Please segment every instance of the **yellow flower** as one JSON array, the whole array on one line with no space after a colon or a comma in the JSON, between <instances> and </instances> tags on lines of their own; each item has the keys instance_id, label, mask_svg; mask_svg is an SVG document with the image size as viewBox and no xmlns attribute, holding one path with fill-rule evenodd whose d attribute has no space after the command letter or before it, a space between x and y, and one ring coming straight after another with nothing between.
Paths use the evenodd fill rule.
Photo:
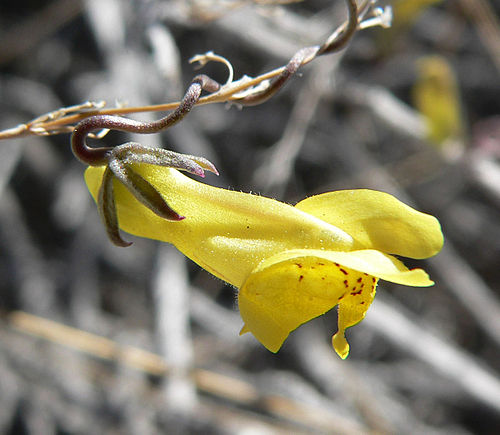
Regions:
<instances>
[{"instance_id":1,"label":"yellow flower","mask_svg":"<svg viewBox=\"0 0 500 435\"><path fill-rule=\"evenodd\" d=\"M442 147L449 147L455 142L463 140L464 134L464 122L457 80L451 64L443 57L434 55L420 58L417 64L418 77L412 91L415 106L424 118L427 128L427 136L429 140Z\"/></svg>"},{"instance_id":2,"label":"yellow flower","mask_svg":"<svg viewBox=\"0 0 500 435\"><path fill-rule=\"evenodd\" d=\"M162 219L139 202L118 180L114 180L115 200L120 228L129 233L170 243L209 272L239 289L238 302L244 324L241 333L250 332L270 351L277 352L288 335L300 325L323 314L338 304L338 331L333 338L333 346L342 359L348 355L349 347L344 335L346 329L362 320L374 296L378 279L413 286L429 286L433 283L422 269L409 270L391 254L421 259L435 255L442 248L443 238L439 223L434 217L418 212L386 193L368 190L352 190L332 192L310 197L293 206L266 197L216 188L193 180L174 169L144 164L132 164L134 170L153 185L173 209L186 218L175 222ZM102 181L104 167L89 167L85 175L89 189L95 200Z\"/></svg>"}]
</instances>

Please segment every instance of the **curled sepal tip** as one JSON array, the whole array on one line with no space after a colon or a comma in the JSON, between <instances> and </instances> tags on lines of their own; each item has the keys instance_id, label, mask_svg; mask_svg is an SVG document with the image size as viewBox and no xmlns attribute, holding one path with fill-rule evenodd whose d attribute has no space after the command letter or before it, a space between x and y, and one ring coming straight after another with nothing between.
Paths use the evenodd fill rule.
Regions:
<instances>
[{"instance_id":1,"label":"curled sepal tip","mask_svg":"<svg viewBox=\"0 0 500 435\"><path fill-rule=\"evenodd\" d=\"M201 157L178 153L161 148L156 148L146 147L138 143L133 142L129 142L111 149L108 153L108 160L109 164L116 162L120 165L135 163L143 163L166 167L169 167L188 172L198 176L204 177L204 171L207 170L218 175L218 171L210 161Z\"/></svg>"},{"instance_id":2,"label":"curled sepal tip","mask_svg":"<svg viewBox=\"0 0 500 435\"><path fill-rule=\"evenodd\" d=\"M212 163L208 160L202 157L192 156L186 156L188 157L195 162L204 170L206 170L215 174L215 175L219 175L219 173L214 164ZM197 174L203 177L206 175L202 172L202 174Z\"/></svg>"}]
</instances>

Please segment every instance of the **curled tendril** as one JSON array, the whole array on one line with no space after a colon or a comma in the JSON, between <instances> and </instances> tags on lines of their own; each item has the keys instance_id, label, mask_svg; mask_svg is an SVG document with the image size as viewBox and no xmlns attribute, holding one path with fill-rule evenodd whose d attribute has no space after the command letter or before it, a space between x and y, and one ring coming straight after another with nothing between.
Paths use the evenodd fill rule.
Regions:
<instances>
[{"instance_id":1,"label":"curled tendril","mask_svg":"<svg viewBox=\"0 0 500 435\"><path fill-rule=\"evenodd\" d=\"M216 55L212 50L203 54L198 54L189 59L189 64L197 63L194 69L199 69L205 66L209 62L217 62L221 63L225 65L228 71L228 77L226 81L225 86L233 82L234 72L233 66L229 60L222 56Z\"/></svg>"},{"instance_id":2,"label":"curled tendril","mask_svg":"<svg viewBox=\"0 0 500 435\"><path fill-rule=\"evenodd\" d=\"M238 104L246 106L258 105L266 101L274 95L297 71L302 66L310 62L317 57L335 52L345 47L352 38L355 33L359 23L362 18L372 6L373 0L366 0L362 5L358 12L358 8L355 0L346 0L348 11L348 19L346 23L328 37L328 38L322 45L303 48L296 52L292 57L281 73L270 81L264 88L255 92L246 92L242 94L242 98L235 100Z\"/></svg>"},{"instance_id":3,"label":"curled tendril","mask_svg":"<svg viewBox=\"0 0 500 435\"><path fill-rule=\"evenodd\" d=\"M227 66L229 74L227 83L223 86L205 75L198 75L192 81L177 108L166 116L158 120L150 122L141 122L114 115L96 115L88 117L77 124L72 134L71 143L73 153L80 161L91 166L106 166L99 193L98 208L110 239L115 245L124 247L132 244L121 239L112 182L116 178L133 194L135 198L156 214L167 220L178 221L184 218L169 206L154 186L133 170L133 163L144 163L170 167L186 171L204 177L204 170L218 174L214 165L204 158L180 154L159 148L150 148L131 142L114 147L90 147L87 143L87 137L97 130L103 131L116 130L127 132L147 134L156 133L172 126L184 118L199 100L203 89L215 95L219 91L234 85L232 66L226 59L211 53L192 58L202 66L209 61L223 62ZM355 0L346 0L348 11L348 20L321 45L303 48L296 53L278 75L269 81L234 96L230 100L242 105L248 106L260 104L272 97L297 71L300 67L310 62L317 57L340 50L351 40L361 22L371 9L376 0L365 0L358 10Z\"/></svg>"}]
</instances>

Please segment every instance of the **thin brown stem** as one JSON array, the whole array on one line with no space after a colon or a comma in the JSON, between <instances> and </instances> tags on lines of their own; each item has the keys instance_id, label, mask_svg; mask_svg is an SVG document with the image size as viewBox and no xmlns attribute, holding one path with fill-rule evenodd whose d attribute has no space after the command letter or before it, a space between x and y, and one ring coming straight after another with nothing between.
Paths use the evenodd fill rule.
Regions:
<instances>
[{"instance_id":1,"label":"thin brown stem","mask_svg":"<svg viewBox=\"0 0 500 435\"><path fill-rule=\"evenodd\" d=\"M280 67L254 78L245 77L216 88L209 89L210 95L198 98L193 105L202 105L225 102L236 102L243 105L254 105L262 103L274 95L290 78L300 67L309 63L319 56L343 49L353 37L359 24L372 10L376 0L364 0L358 9L355 0L345 0L348 8L348 20L338 27L322 45L304 48L298 51L286 66ZM134 113L164 111L175 109L182 105L182 101L164 104L134 107L104 108L77 110L60 110L10 129L0 131L0 140L32 135L47 135L71 132L75 129L74 125L88 118L106 115L115 117ZM181 114L175 112L154 123L167 122L166 126L156 129L158 125L149 130L144 123L138 124L124 118L116 119L104 118L90 120L85 124L77 125L76 141L79 135L87 137L93 130L105 128L148 133L155 132L174 124L165 120ZM77 147L77 155L84 157L84 161L101 162L104 155L98 153L87 155L87 149ZM263 89L259 88L264 84Z\"/></svg>"}]
</instances>

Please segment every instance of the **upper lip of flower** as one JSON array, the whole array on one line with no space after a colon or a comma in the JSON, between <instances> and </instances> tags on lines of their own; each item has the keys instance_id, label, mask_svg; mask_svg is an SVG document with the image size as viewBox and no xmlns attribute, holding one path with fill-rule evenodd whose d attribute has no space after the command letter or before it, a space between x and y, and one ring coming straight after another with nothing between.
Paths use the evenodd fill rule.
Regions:
<instances>
[{"instance_id":1,"label":"upper lip of flower","mask_svg":"<svg viewBox=\"0 0 500 435\"><path fill-rule=\"evenodd\" d=\"M366 190L340 191L310 197L298 203L295 207L264 197L216 188L193 180L172 169L137 163L134 168L141 176L149 180L173 208L187 218L183 221L169 222L155 215L129 194L121 183L114 181L121 228L136 235L162 240L174 244L189 257L194 259L213 273L236 286L241 285L247 275L261 260L280 251L303 248L342 251L369 249L414 258L425 258L435 255L441 248L443 241L438 221L434 217L419 212L407 206L388 194ZM86 175L91 192L95 195L102 176L103 168L88 168ZM227 265L220 268L213 261ZM215 258L219 249L220 259Z\"/></svg>"}]
</instances>

